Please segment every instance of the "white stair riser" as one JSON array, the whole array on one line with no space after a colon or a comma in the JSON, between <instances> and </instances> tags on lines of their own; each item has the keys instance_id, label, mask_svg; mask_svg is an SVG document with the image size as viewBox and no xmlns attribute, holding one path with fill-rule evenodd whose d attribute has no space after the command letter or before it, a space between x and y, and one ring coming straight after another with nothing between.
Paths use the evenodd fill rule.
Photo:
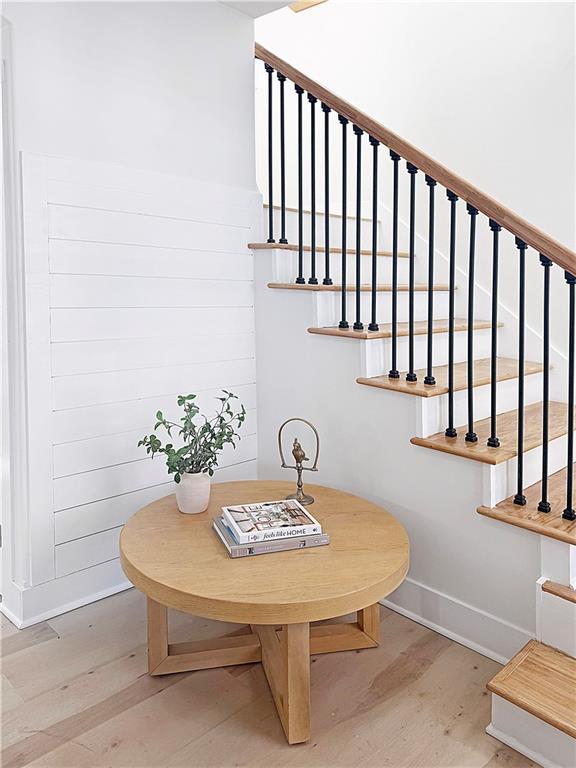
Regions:
<instances>
[{"instance_id":1,"label":"white stair riser","mask_svg":"<svg viewBox=\"0 0 576 768\"><path fill-rule=\"evenodd\" d=\"M540 600L538 623L539 635L538 639L545 644L553 647L576 658L576 604L556 595L542 591L541 586L538 585L539 596Z\"/></svg>"},{"instance_id":2,"label":"white stair riser","mask_svg":"<svg viewBox=\"0 0 576 768\"><path fill-rule=\"evenodd\" d=\"M542 537L541 542L541 573L543 577L554 582L571 586L576 589L576 545L572 545L549 537Z\"/></svg>"},{"instance_id":3,"label":"white stair riser","mask_svg":"<svg viewBox=\"0 0 576 768\"><path fill-rule=\"evenodd\" d=\"M286 238L289 243L299 243L298 212L286 210ZM335 247L342 243L342 219L337 216L329 216L330 226L330 246ZM372 221L361 220L361 240L363 248L371 248L372 240ZM315 233L317 245L324 245L325 239L325 218L323 214L316 214L316 229ZM346 238L348 247L354 247L356 240L356 219L347 218ZM303 244L311 244L311 223L312 219L311 214L303 211ZM274 210L274 239L278 242L281 236L281 216L279 210ZM268 237L268 209L264 208L263 232L266 241ZM378 232L379 239L381 229L379 225ZM379 248L384 248L379 243Z\"/></svg>"},{"instance_id":4,"label":"white stair riser","mask_svg":"<svg viewBox=\"0 0 576 768\"><path fill-rule=\"evenodd\" d=\"M363 369L359 375L367 377L382 375L391 369L392 339L382 339L367 342L364 352ZM434 338L434 365L446 365L448 361L448 333L435 333ZM427 337L425 333L414 337L414 368L418 369L426 367L427 361ZM474 332L475 353L478 358L487 357L490 353L490 329L479 329ZM402 336L397 338L397 363L399 371L408 371L409 340L408 336ZM454 362L464 362L467 358L467 333L461 331L454 334Z\"/></svg>"},{"instance_id":5,"label":"white stair riser","mask_svg":"<svg viewBox=\"0 0 576 768\"><path fill-rule=\"evenodd\" d=\"M298 272L298 255L296 251L277 249L271 252L274 263L274 280L278 282L294 282ZM386 256L379 256L377 268L377 282L381 284L392 284L393 258ZM341 253L330 253L330 276L334 284L341 284ZM361 255L361 283L370 284L371 280L371 257L367 255ZM407 285L409 276L409 260L405 258L398 258L398 283ZM356 279L355 258L354 254L347 254L346 271L347 285L354 285ZM316 276L320 284L325 276L325 261L323 252L317 252L316 257ZM307 283L311 273L311 252L304 252L303 274Z\"/></svg>"},{"instance_id":6,"label":"white stair riser","mask_svg":"<svg viewBox=\"0 0 576 768\"><path fill-rule=\"evenodd\" d=\"M488 734L501 741L545 768L569 768L576 765L576 740L566 734L497 695L492 693L492 720L486 730Z\"/></svg>"},{"instance_id":7,"label":"white stair riser","mask_svg":"<svg viewBox=\"0 0 576 768\"><path fill-rule=\"evenodd\" d=\"M415 398L419 401L418 432L417 436L426 437L442 431L446 428L448 420L448 394L429 398ZM497 413L500 414L516 409L518 402L518 379L505 380L497 383ZM491 389L489 385L474 388L474 416L476 422L491 416ZM540 402L542 393L542 374L535 374L525 377L525 405ZM467 423L468 413L468 390L461 390L454 393L454 423L457 427Z\"/></svg>"},{"instance_id":8,"label":"white stair riser","mask_svg":"<svg viewBox=\"0 0 576 768\"><path fill-rule=\"evenodd\" d=\"M485 471L483 498L483 506L492 507L517 492L517 459L515 458L495 466L489 465L484 465ZM524 453L524 489L541 480L542 472L542 446L538 447ZM567 437L563 436L549 442L548 463L549 467L548 474L550 475L566 467L567 453Z\"/></svg>"},{"instance_id":9,"label":"white stair riser","mask_svg":"<svg viewBox=\"0 0 576 768\"><path fill-rule=\"evenodd\" d=\"M319 314L319 325L326 326L337 325L341 317L341 293L325 292L318 292ZM392 318L392 304L393 296L391 292L377 292L377 323L390 323ZM428 292L419 291L414 293L414 316L416 321L427 319L427 312ZM434 318L446 318L448 314L448 304L449 300L447 292L434 292ZM397 304L398 322L408 322L409 293L399 291ZM369 324L371 317L371 293L364 290L361 294L361 318L365 325ZM347 292L347 319L351 321L355 320L356 312L356 296L354 292Z\"/></svg>"}]
</instances>

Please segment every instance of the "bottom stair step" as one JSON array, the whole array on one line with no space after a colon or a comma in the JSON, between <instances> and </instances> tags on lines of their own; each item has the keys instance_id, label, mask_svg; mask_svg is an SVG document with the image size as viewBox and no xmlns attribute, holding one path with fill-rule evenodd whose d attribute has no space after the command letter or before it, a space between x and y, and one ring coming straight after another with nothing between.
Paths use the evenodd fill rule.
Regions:
<instances>
[{"instance_id":1,"label":"bottom stair step","mask_svg":"<svg viewBox=\"0 0 576 768\"><path fill-rule=\"evenodd\" d=\"M562 518L562 513L566 505L566 487L567 472L565 468L548 477L548 500L551 505L550 513L539 512L537 508L541 497L541 483L539 482L524 490L527 502L525 506L514 504L513 497L509 497L492 508L483 506L479 507L477 511L483 515L519 527L571 544L576 545L576 521L572 521ZM572 468L573 476L576 481L576 464Z\"/></svg>"},{"instance_id":2,"label":"bottom stair step","mask_svg":"<svg viewBox=\"0 0 576 768\"><path fill-rule=\"evenodd\" d=\"M572 737L576 739L576 659L532 639L488 684L488 690Z\"/></svg>"}]
</instances>

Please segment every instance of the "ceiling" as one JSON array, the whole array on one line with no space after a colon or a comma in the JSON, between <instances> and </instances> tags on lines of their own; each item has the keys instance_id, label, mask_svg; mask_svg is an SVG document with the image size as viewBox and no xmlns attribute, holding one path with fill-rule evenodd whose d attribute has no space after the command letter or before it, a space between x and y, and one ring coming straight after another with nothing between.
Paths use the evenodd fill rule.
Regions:
<instances>
[{"instance_id":1,"label":"ceiling","mask_svg":"<svg viewBox=\"0 0 576 768\"><path fill-rule=\"evenodd\" d=\"M258 17L290 5L290 0L279 1L275 0L265 1L267 0L243 0L227 1L221 0L221 4L230 7L247 15L253 18L258 18Z\"/></svg>"}]
</instances>

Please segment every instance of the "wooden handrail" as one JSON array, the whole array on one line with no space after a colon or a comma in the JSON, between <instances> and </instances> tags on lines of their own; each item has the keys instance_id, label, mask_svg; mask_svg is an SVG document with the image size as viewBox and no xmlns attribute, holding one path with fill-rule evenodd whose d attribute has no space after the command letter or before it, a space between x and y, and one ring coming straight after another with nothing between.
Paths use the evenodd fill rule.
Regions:
<instances>
[{"instance_id":1,"label":"wooden handrail","mask_svg":"<svg viewBox=\"0 0 576 768\"><path fill-rule=\"evenodd\" d=\"M473 206L540 253L546 256L559 266L572 274L576 274L576 253L569 248L548 235L436 161L416 147L287 63L257 43L255 49L255 56L320 100L336 112L394 151L465 201Z\"/></svg>"}]
</instances>

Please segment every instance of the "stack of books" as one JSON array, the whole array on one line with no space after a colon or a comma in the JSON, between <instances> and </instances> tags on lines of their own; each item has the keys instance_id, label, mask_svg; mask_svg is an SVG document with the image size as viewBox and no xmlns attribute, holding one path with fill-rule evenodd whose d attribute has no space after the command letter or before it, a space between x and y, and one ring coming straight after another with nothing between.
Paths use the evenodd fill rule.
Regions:
<instances>
[{"instance_id":1,"label":"stack of books","mask_svg":"<svg viewBox=\"0 0 576 768\"><path fill-rule=\"evenodd\" d=\"M222 514L213 520L213 527L227 549L230 556L234 558L281 551L321 546L329 543L329 535L323 532L320 524L298 501L290 499L227 507L222 507Z\"/></svg>"}]
</instances>

